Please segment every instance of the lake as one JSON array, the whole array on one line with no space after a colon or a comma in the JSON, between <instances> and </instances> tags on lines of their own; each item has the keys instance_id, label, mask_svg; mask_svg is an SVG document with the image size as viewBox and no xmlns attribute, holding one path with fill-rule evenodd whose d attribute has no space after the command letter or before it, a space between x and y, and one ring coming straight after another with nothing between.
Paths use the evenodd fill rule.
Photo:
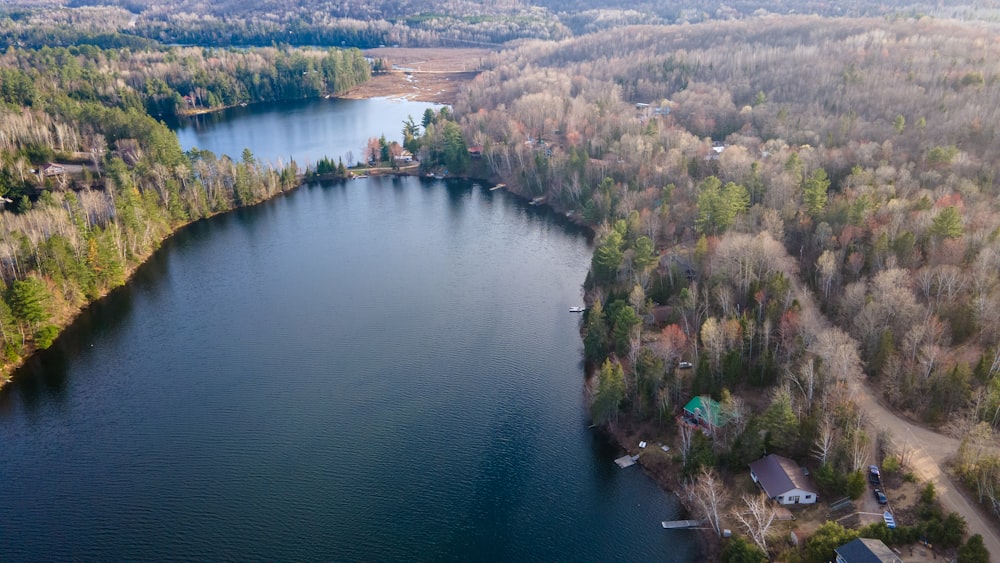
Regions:
<instances>
[{"instance_id":1,"label":"lake","mask_svg":"<svg viewBox=\"0 0 1000 563\"><path fill-rule=\"evenodd\" d=\"M84 313L49 349L33 358L0 395L0 560L699 561L701 554L692 531L663 531L658 522L681 516L676 498L659 490L638 468L618 469L611 460L622 452L589 426L584 399L580 316L567 311L578 304L592 249L586 234L557 216L510 196L459 180L375 177L347 182L313 183L264 204L193 224L167 241L130 283ZM183 145L239 154L246 140L258 158L272 159L291 146L307 146L301 154L342 154L375 133L337 122L338 115L417 116L423 109L385 100L320 100L244 108L178 131Z\"/></svg>"}]
</instances>

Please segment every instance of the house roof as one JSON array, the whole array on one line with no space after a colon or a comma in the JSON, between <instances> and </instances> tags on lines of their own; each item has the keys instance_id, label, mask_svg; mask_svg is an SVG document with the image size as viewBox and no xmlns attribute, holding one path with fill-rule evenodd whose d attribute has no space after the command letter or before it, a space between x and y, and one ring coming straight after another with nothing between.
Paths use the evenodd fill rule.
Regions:
<instances>
[{"instance_id":1,"label":"house roof","mask_svg":"<svg viewBox=\"0 0 1000 563\"><path fill-rule=\"evenodd\" d=\"M902 560L891 551L891 549L878 539L859 538L839 547L835 548L835 552L844 560L848 563L902 563Z\"/></svg>"},{"instance_id":2,"label":"house roof","mask_svg":"<svg viewBox=\"0 0 1000 563\"><path fill-rule=\"evenodd\" d=\"M719 403L706 396L695 396L684 406L684 410L694 415L698 415L713 426L718 427L724 426L729 421L729 416L723 412Z\"/></svg>"},{"instance_id":3,"label":"house roof","mask_svg":"<svg viewBox=\"0 0 1000 563\"><path fill-rule=\"evenodd\" d=\"M795 461L775 454L771 454L750 464L750 468L768 496L772 498L782 495L787 492L796 489L815 493L817 490Z\"/></svg>"}]
</instances>

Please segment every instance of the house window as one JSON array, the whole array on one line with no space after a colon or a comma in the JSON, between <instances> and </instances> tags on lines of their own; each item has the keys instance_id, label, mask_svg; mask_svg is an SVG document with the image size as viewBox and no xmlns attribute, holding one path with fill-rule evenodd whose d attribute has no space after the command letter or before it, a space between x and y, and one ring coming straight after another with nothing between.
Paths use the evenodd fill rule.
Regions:
<instances>
[{"instance_id":1,"label":"house window","mask_svg":"<svg viewBox=\"0 0 1000 563\"><path fill-rule=\"evenodd\" d=\"M789 502L792 503L799 503L800 497L796 495L797 496L790 496L789 498Z\"/></svg>"},{"instance_id":2,"label":"house window","mask_svg":"<svg viewBox=\"0 0 1000 563\"><path fill-rule=\"evenodd\" d=\"M779 496L775 498L780 502L784 501L783 500L783 496Z\"/></svg>"},{"instance_id":3,"label":"house window","mask_svg":"<svg viewBox=\"0 0 1000 563\"><path fill-rule=\"evenodd\" d=\"M812 496L810 495L806 495L805 498L805 500L811 500Z\"/></svg>"}]
</instances>

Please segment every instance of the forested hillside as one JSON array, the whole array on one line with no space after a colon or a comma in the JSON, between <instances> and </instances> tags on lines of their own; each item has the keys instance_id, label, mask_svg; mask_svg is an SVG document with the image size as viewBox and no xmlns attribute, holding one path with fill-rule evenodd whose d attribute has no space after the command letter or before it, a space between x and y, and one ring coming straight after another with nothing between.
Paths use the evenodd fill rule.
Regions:
<instances>
[{"instance_id":1,"label":"forested hillside","mask_svg":"<svg viewBox=\"0 0 1000 563\"><path fill-rule=\"evenodd\" d=\"M368 79L370 67L357 51L279 50L230 51L193 49L107 50L85 46L40 50L8 49L0 58L0 192L5 209L0 215L0 274L4 289L0 307L0 347L3 351L2 379L9 375L9 368L37 347L48 347L62 325L82 306L124 282L129 272L149 255L169 233L182 224L223 211L258 202L297 185L296 163L277 169L246 151L238 162L203 151L183 153L173 132L150 115L217 107L238 102L298 98L335 92Z\"/></svg>"},{"instance_id":2,"label":"forested hillside","mask_svg":"<svg viewBox=\"0 0 1000 563\"><path fill-rule=\"evenodd\" d=\"M566 41L524 45L479 78L456 106L468 138L484 147L484 160L518 190L601 227L589 282L596 298L586 321L586 355L599 369L595 390L595 419L614 422L624 413L633 419L663 420L692 395L706 393L722 400L734 420L712 453L735 468L774 450L821 462L820 480L851 473L869 463L875 439L850 395L853 385L866 379L891 406L967 437L972 427L1000 429L1000 206L997 196L1000 95L1000 51L994 27L926 19L865 20L763 17L754 20L681 27L631 27ZM997 494L983 483L995 478L995 463L977 457L962 467L985 500ZM689 472L713 457L686 456ZM750 409L742 398L763 395L771 399ZM681 359L695 362L695 370L676 369Z\"/></svg>"},{"instance_id":3,"label":"forested hillside","mask_svg":"<svg viewBox=\"0 0 1000 563\"><path fill-rule=\"evenodd\" d=\"M450 111L425 117L423 138L412 120L406 125L408 150L426 157L425 166L484 166L516 192L544 202L598 231L584 325L586 358L593 373L592 414L596 423L673 430L675 412L694 394L717 398L728 421L712 441L680 429L678 449L686 477L714 464L739 470L768 451L813 464L824 497L856 496L866 464L905 462L906 446L870 427L857 395L871 391L898 412L965 440L954 466L983 505L1000 514L1000 457L990 448L1000 421L1000 53L995 0L953 5L788 2L581 4L551 1L310 3L83 2L28 2L0 7L0 119L1 271L6 287L0 307L0 338L8 365L51 341L61 323L83 304L118 284L176 225L267 197L294 184L296 169L268 170L247 151L239 162L202 153L183 154L169 130L153 118L243 103L337 93L369 77L369 65L356 50L290 49L289 44L344 46L506 44ZM921 536L950 547L961 541L962 528L925 502L923 525L885 538L898 543ZM53 160L79 167L73 174L51 167ZM160 48L160 42L205 46Z\"/></svg>"},{"instance_id":4,"label":"forested hillside","mask_svg":"<svg viewBox=\"0 0 1000 563\"><path fill-rule=\"evenodd\" d=\"M265 46L285 44L304 46L341 46L363 48L393 45L417 47L499 45L522 39L558 40L600 30L638 24L670 24L742 19L771 14L812 14L831 17L910 17L928 15L968 20L995 21L1000 13L997 0L976 0L958 4L903 0L875 3L857 1L825 2L811 0L712 2L700 0L623 2L618 0L571 2L564 0L510 0L488 3L459 0L438 1L428 0L407 1L387 0L334 2L329 0L246 2L189 0L167 3L150 0L19 0L0 7L0 43L34 47L78 44L81 40L105 47L142 45L144 41L212 46Z\"/></svg>"}]
</instances>

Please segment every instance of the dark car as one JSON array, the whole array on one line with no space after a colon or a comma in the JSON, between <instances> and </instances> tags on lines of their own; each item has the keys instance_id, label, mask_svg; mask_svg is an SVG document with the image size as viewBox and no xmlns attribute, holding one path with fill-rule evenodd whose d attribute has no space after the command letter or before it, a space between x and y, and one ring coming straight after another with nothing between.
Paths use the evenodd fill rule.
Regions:
<instances>
[{"instance_id":1,"label":"dark car","mask_svg":"<svg viewBox=\"0 0 1000 563\"><path fill-rule=\"evenodd\" d=\"M868 476L869 480L872 485L880 485L880 473L879 468L875 465L869 465L869 472Z\"/></svg>"},{"instance_id":2,"label":"dark car","mask_svg":"<svg viewBox=\"0 0 1000 563\"><path fill-rule=\"evenodd\" d=\"M878 503L882 505L887 504L887 496L883 493L881 489L875 488L873 493Z\"/></svg>"}]
</instances>

